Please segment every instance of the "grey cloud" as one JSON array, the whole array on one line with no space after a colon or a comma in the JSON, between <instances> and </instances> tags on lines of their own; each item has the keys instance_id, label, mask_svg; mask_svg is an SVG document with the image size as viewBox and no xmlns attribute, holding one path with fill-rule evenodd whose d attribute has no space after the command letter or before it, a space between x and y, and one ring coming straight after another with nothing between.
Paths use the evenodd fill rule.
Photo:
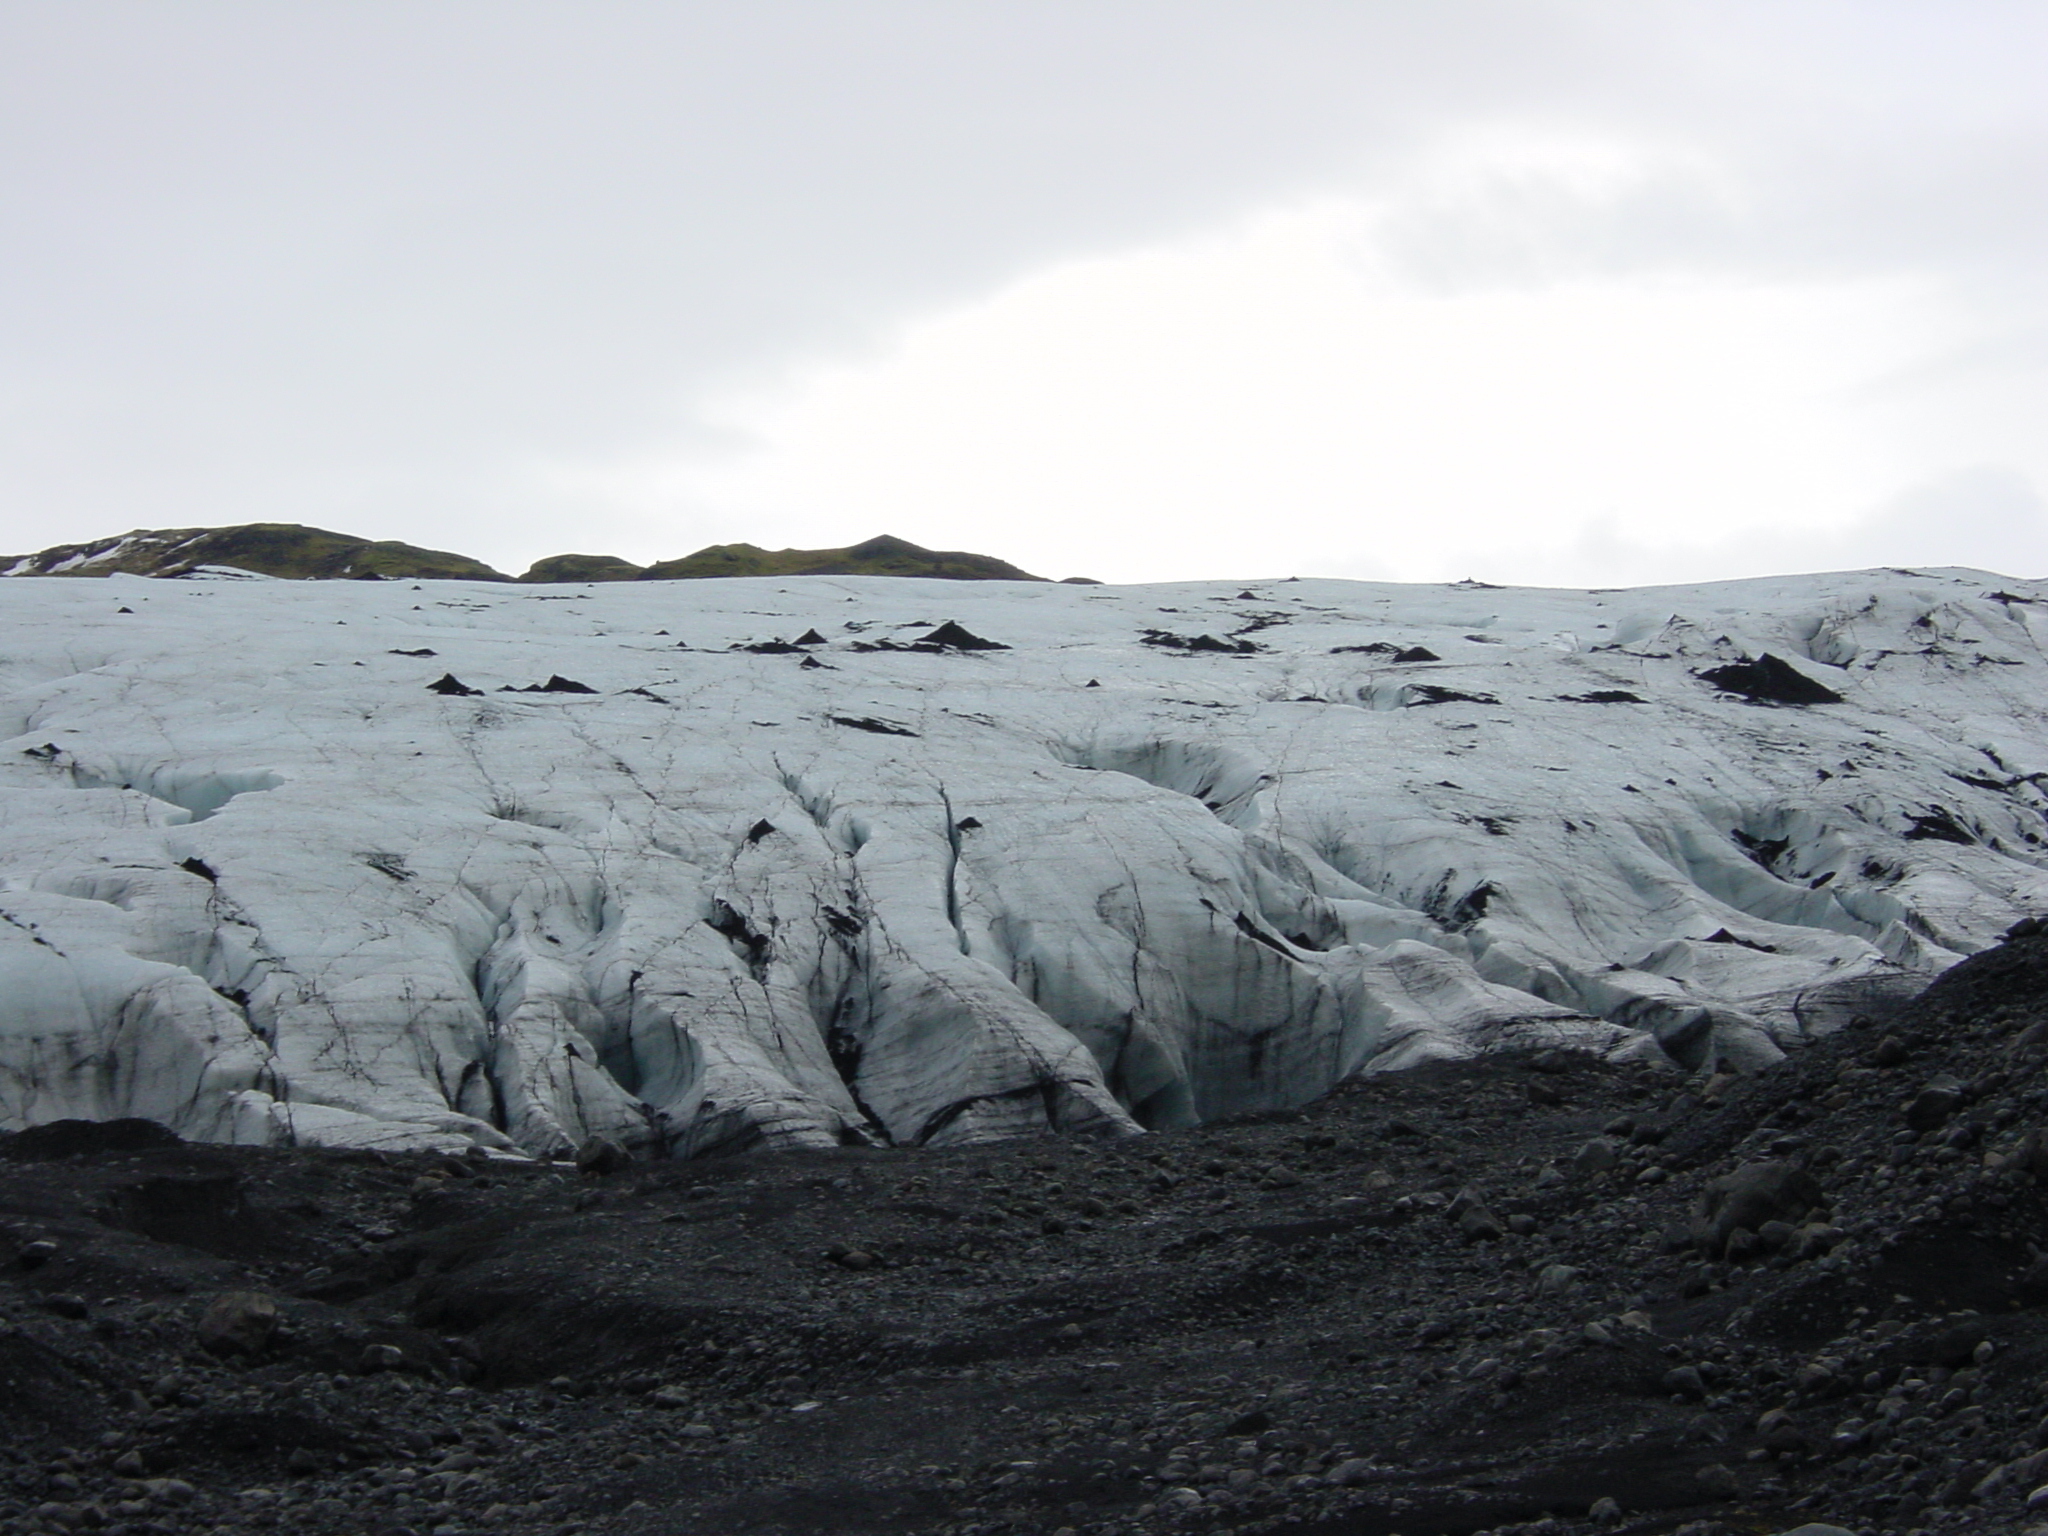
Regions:
<instances>
[{"instance_id":1,"label":"grey cloud","mask_svg":"<svg viewBox=\"0 0 2048 1536\"><path fill-rule=\"evenodd\" d=\"M1412 267L1441 281L1545 281L1557 275L1703 264L1751 270L1917 266L1968 273L2016 312L2039 307L2041 110L2027 105L2010 41L1930 30L1928 7L1799 4L1205 3L1201 0L632 4L78 3L0 8L0 541L22 548L135 525L289 517L491 552L496 530L576 522L583 543L635 533L630 514L552 489L545 468L692 441L702 394L801 357L877 344L904 317L976 295L1047 262L1200 229L1295 195L1396 186L1416 150L1469 123L1616 134L1693 147L1730 167L1741 194L1679 168L1605 201L1526 181L1413 215L1401 245ZM2001 27L2039 34L2027 11L1992 4ZM1957 82L1973 67L1998 77L1962 102Z\"/></svg>"},{"instance_id":2,"label":"grey cloud","mask_svg":"<svg viewBox=\"0 0 2048 1536\"><path fill-rule=\"evenodd\" d=\"M1686 538L1697 530L1674 529L1670 541L1653 542L1617 532L1608 521L1596 520L1570 540L1540 547L1471 550L1453 558L1459 569L1501 582L1561 586L1660 584L1830 570L1962 566L2021 578L2048 579L2048 500L2031 477L2010 465L1980 464L1957 469L1914 485L1837 528L1773 530L1750 527L1705 540ZM1361 570L1344 573L1368 577L1379 573Z\"/></svg>"},{"instance_id":3,"label":"grey cloud","mask_svg":"<svg viewBox=\"0 0 2048 1536\"><path fill-rule=\"evenodd\" d=\"M2048 503L2028 476L2005 465L1983 465L1962 469L1909 490L1835 535L1829 542L1842 556L1841 565L1963 564L2023 577L2048 577Z\"/></svg>"}]
</instances>

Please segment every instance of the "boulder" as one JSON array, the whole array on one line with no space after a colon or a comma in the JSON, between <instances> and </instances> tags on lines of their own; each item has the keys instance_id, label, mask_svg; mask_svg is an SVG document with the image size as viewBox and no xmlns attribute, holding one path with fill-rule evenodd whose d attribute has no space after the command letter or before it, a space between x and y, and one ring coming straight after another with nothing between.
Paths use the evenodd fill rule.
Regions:
<instances>
[{"instance_id":1,"label":"boulder","mask_svg":"<svg viewBox=\"0 0 2048 1536\"><path fill-rule=\"evenodd\" d=\"M577 1147L574 1161L578 1171L588 1176L599 1177L607 1176L628 1166L632 1160L626 1148L615 1140L594 1134Z\"/></svg>"},{"instance_id":2,"label":"boulder","mask_svg":"<svg viewBox=\"0 0 2048 1536\"><path fill-rule=\"evenodd\" d=\"M1755 1234L1767 1221L1797 1222L1823 1205L1825 1197L1817 1181L1806 1171L1788 1162L1774 1161L1744 1165L1732 1173L1709 1182L1698 1197L1692 1231L1694 1243L1712 1258L1726 1254L1732 1237L1741 1229Z\"/></svg>"},{"instance_id":3,"label":"boulder","mask_svg":"<svg viewBox=\"0 0 2048 1536\"><path fill-rule=\"evenodd\" d=\"M210 1303L197 1324L196 1335L200 1345L212 1354L254 1356L260 1354L270 1342L278 1326L279 1314L276 1301L264 1292L225 1292Z\"/></svg>"},{"instance_id":4,"label":"boulder","mask_svg":"<svg viewBox=\"0 0 2048 1536\"><path fill-rule=\"evenodd\" d=\"M1612 1169L1619 1160L1619 1151L1615 1143L1605 1136L1590 1139L1579 1148L1572 1161L1574 1171L1581 1174L1595 1174Z\"/></svg>"},{"instance_id":5,"label":"boulder","mask_svg":"<svg viewBox=\"0 0 2048 1536\"><path fill-rule=\"evenodd\" d=\"M1907 1106L1905 1113L1909 1128L1922 1135L1939 1128L1963 1102L1964 1091L1962 1083L1952 1075L1943 1073L1930 1080Z\"/></svg>"}]
</instances>

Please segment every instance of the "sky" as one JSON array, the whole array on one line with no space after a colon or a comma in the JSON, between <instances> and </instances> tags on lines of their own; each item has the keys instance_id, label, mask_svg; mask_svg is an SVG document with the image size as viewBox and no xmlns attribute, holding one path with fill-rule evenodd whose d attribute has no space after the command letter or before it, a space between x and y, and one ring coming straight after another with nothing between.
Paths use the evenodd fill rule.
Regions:
<instances>
[{"instance_id":1,"label":"sky","mask_svg":"<svg viewBox=\"0 0 2048 1536\"><path fill-rule=\"evenodd\" d=\"M2048 7L2031 0L1159 0L294 0L0 0L0 550L18 553L135 529L293 521L468 553L509 571L567 550L664 560L719 542L834 548L879 534L997 555L1041 574L1127 581L1306 576L1613 585L1867 566L1952 564L2048 576Z\"/></svg>"}]
</instances>

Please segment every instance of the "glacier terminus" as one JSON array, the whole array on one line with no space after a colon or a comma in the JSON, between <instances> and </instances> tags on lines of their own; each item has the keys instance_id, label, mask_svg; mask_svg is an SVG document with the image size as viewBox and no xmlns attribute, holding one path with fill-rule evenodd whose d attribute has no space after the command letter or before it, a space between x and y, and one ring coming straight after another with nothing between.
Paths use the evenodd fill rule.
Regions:
<instances>
[{"instance_id":1,"label":"glacier terminus","mask_svg":"<svg viewBox=\"0 0 2048 1536\"><path fill-rule=\"evenodd\" d=\"M1753 1071L1859 1015L1880 1016L2021 918L2048 912L2048 587L1967 570L1870 571L1599 592L1299 580L1116 587L832 576L522 587L469 581L290 581L215 569L182 578L13 579L0 598L0 1127L140 1115L208 1141L558 1152L596 1134L671 1157L766 1145L930 1145L1043 1132L1126 1134L1306 1102L1349 1074L1538 1044L1670 1063L1674 1072Z\"/></svg>"}]
</instances>

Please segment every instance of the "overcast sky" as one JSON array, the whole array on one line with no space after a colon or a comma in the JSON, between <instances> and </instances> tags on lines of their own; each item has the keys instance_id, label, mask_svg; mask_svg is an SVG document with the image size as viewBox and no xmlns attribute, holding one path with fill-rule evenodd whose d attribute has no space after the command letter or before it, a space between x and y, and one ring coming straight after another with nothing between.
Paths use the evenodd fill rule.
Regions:
<instances>
[{"instance_id":1,"label":"overcast sky","mask_svg":"<svg viewBox=\"0 0 2048 1536\"><path fill-rule=\"evenodd\" d=\"M288 520L468 552L510 571L562 550L669 559L713 542L832 547L881 533L1111 580L1310 575L1614 584L1879 564L1963 564L2048 576L2048 7L2037 0L731 0L379 1L0 0L0 550L24 551L135 528Z\"/></svg>"}]
</instances>

